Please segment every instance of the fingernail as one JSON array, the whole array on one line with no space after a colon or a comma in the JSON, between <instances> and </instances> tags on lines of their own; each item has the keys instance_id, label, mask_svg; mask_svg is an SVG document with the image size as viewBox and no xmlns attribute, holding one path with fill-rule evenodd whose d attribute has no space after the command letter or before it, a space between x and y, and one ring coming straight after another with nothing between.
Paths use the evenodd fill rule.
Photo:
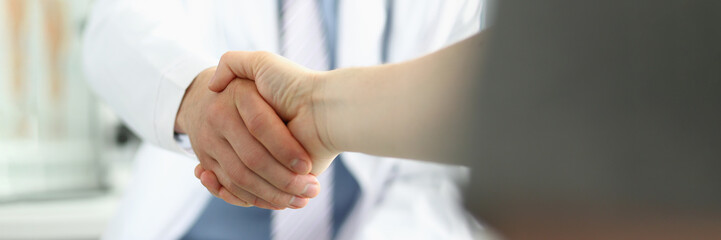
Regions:
<instances>
[{"instance_id":1,"label":"fingernail","mask_svg":"<svg viewBox=\"0 0 721 240\"><path fill-rule=\"evenodd\" d=\"M320 191L320 187L318 183L317 182L315 183L311 183L306 185L301 195L305 197L312 198L318 195Z\"/></svg>"},{"instance_id":2,"label":"fingernail","mask_svg":"<svg viewBox=\"0 0 721 240\"><path fill-rule=\"evenodd\" d=\"M293 196L290 201L289 205L293 208L301 208L305 206L307 204L308 200L307 198L304 198Z\"/></svg>"},{"instance_id":3,"label":"fingernail","mask_svg":"<svg viewBox=\"0 0 721 240\"><path fill-rule=\"evenodd\" d=\"M300 159L295 159L293 160L292 160L290 165L292 170L297 173L300 174L307 174L310 170L308 164L307 164L303 161L298 160Z\"/></svg>"}]
</instances>

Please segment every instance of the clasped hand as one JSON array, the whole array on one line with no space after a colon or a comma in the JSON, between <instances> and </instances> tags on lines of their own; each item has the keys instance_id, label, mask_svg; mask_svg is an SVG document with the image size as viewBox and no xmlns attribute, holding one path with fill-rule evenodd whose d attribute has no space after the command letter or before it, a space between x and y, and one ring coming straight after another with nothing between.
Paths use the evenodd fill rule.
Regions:
<instances>
[{"instance_id":1,"label":"clasped hand","mask_svg":"<svg viewBox=\"0 0 721 240\"><path fill-rule=\"evenodd\" d=\"M237 206L255 206L268 209L301 208L320 192L320 184L315 177L327 168L338 153L319 132L319 127L316 95L322 88L322 82L318 77L320 73L309 70L274 54L263 52L228 52L222 56L217 68L208 69L198 75L187 91L178 113L176 131L188 134L194 151L200 162L194 174L213 195Z\"/></svg>"}]
</instances>

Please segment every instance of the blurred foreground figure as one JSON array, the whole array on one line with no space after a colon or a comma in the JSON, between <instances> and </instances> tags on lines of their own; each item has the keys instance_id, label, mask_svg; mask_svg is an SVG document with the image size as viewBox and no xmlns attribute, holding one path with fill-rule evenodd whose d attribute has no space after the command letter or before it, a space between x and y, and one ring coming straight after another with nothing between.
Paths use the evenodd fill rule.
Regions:
<instances>
[{"instance_id":1,"label":"blurred foreground figure","mask_svg":"<svg viewBox=\"0 0 721 240\"><path fill-rule=\"evenodd\" d=\"M477 215L486 220L508 239L721 239L721 27L721 1L513 1L500 2L494 33L489 41L486 65L473 95L473 116L467 126L474 128L465 139L464 158L472 161L473 175L467 203Z\"/></svg>"}]
</instances>

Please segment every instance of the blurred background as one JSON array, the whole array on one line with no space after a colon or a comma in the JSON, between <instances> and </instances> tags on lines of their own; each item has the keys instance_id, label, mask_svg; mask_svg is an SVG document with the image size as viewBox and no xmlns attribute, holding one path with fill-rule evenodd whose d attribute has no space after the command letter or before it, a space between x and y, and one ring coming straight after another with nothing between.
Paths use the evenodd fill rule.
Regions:
<instances>
[{"instance_id":1,"label":"blurred background","mask_svg":"<svg viewBox=\"0 0 721 240\"><path fill-rule=\"evenodd\" d=\"M529 117L519 117L496 105L481 105L479 117L470 120L495 124L488 135L469 131L473 138L468 143L487 148L467 147L473 152L460 158L478 157L486 160L474 172L473 190L467 201L476 204L474 211L484 214L504 230L537 230L542 233L553 233L547 218L527 218L542 211L534 212L539 196L547 197L555 208L545 208L555 216L562 212L571 212L570 216L591 219L552 200L578 198L579 203L596 204L610 199L636 210L647 204L657 214L659 209L672 210L669 215L638 215L672 222L666 225L649 223L657 232L678 225L675 210L698 210L719 213L718 168L718 120L718 88L718 49L707 49L720 35L694 24L702 21L709 26L719 21L703 21L703 16L714 19L721 15L712 8L672 1L673 5L633 1L618 9L615 3L595 2L608 5L608 9L582 4L572 4L544 1L511 1L504 27L497 27L496 34L512 41L500 41L493 54L499 77L512 72L533 83L527 85L503 81L475 97L478 103L506 103L528 108ZM0 0L0 161L0 239L98 239L116 209L130 175L130 162L140 142L108 108L98 102L86 85L80 62L81 36L92 0ZM576 76L585 76L587 72L568 72L569 67L547 60L552 58L594 74L601 84L583 86L587 92L602 94L623 90L641 112L635 111L622 101L597 101L595 94L588 94L587 102L579 101L577 91L548 98L575 104L556 104L552 101L537 101L559 91L527 87L538 83L538 76L554 81L575 81ZM623 234L634 224L644 226L634 211L618 208L613 212L593 207L601 217L608 212L624 218L594 219ZM556 233L566 232L576 224L598 231L598 225L568 217L573 221L557 223ZM530 229L511 221L506 225L497 220L507 216L526 220ZM519 71L516 67L518 52L533 53L520 61L531 70ZM591 117L560 121L554 118L567 118L569 113L579 112ZM651 139L642 145L628 132ZM582 86L559 82L557 90ZM653 86L652 90L635 92L633 86ZM519 99L510 93L524 92L527 99ZM488 144L479 144L478 136L487 137ZM512 143L525 148L496 147ZM669 97L668 104L652 94ZM705 84L685 84L688 78ZM683 236L694 232L681 227ZM591 56L592 61L578 61L584 56ZM606 13L615 11L617 16L606 18ZM601 144L576 139L600 140ZM590 189L600 190L591 198ZM665 13L656 6L668 6ZM514 31L528 27L535 31ZM636 159L640 151L646 158ZM607 71L614 67L622 73ZM558 140L547 136L565 136ZM547 14L555 10L564 14ZM522 77L540 72L546 74ZM586 21L566 21L575 18ZM599 86L609 88L600 92ZM589 8L593 14L584 14Z\"/></svg>"},{"instance_id":2,"label":"blurred background","mask_svg":"<svg viewBox=\"0 0 721 240\"><path fill-rule=\"evenodd\" d=\"M80 61L80 47L81 35L92 0L0 0L0 53L0 102L0 239L97 239L119 202L119 193L127 181L129 173L129 163L138 145L138 140L120 122L111 111L98 102L89 90L83 78Z\"/></svg>"}]
</instances>

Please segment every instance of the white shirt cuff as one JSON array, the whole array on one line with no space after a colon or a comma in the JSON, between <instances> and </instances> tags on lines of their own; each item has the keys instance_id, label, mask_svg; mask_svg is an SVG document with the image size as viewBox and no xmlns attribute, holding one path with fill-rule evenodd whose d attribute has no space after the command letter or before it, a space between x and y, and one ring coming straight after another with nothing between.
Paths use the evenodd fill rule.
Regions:
<instances>
[{"instance_id":1,"label":"white shirt cuff","mask_svg":"<svg viewBox=\"0 0 721 240\"><path fill-rule=\"evenodd\" d=\"M191 143L187 134L175 133L174 138L179 147L188 154L195 155L194 151L193 151Z\"/></svg>"}]
</instances>

